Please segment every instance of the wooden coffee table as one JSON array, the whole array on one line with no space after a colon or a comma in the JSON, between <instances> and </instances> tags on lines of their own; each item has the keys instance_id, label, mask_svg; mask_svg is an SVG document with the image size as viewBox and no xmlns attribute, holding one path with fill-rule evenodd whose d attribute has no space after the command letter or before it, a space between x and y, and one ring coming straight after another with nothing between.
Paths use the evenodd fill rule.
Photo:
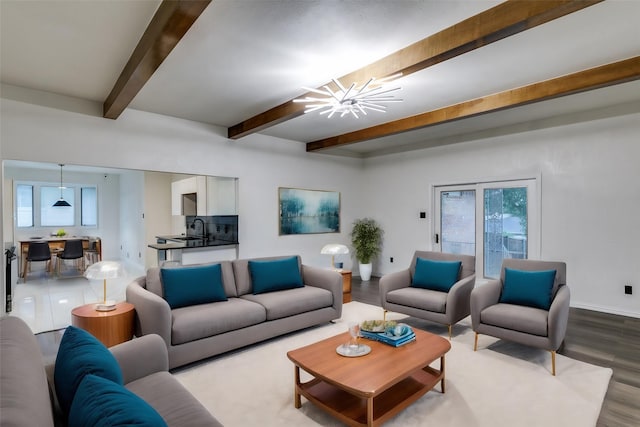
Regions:
<instances>
[{"instance_id":1,"label":"wooden coffee table","mask_svg":"<svg viewBox=\"0 0 640 427\"><path fill-rule=\"evenodd\" d=\"M350 426L378 426L385 422L429 391L440 381L441 392L445 393L445 355L451 347L450 342L442 337L416 329L416 341L397 348L371 340L361 339L361 343L371 347L371 351L368 355L351 358L342 356L336 353L336 348L349 340L349 333L344 333L317 343L288 352L287 356L295 365L295 388L294 403L296 408L301 408L301 396ZM310 374L313 378L307 382L301 382L300 368ZM439 358L440 370L428 366Z\"/></svg>"}]
</instances>

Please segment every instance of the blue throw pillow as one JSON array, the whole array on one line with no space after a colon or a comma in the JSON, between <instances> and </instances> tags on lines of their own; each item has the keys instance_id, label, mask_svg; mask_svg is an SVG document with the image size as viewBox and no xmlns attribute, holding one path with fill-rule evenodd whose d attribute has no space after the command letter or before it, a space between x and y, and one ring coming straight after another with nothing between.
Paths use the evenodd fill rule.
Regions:
<instances>
[{"instance_id":1,"label":"blue throw pillow","mask_svg":"<svg viewBox=\"0 0 640 427\"><path fill-rule=\"evenodd\" d=\"M417 257L412 286L422 288L444 292L448 292L451 288L458 280L461 265L461 261L443 261L426 259Z\"/></svg>"},{"instance_id":2,"label":"blue throw pillow","mask_svg":"<svg viewBox=\"0 0 640 427\"><path fill-rule=\"evenodd\" d=\"M166 423L156 410L142 399L121 385L94 375L86 375L80 384L70 409L68 426L73 427L122 427L126 426L167 427Z\"/></svg>"},{"instance_id":3,"label":"blue throw pillow","mask_svg":"<svg viewBox=\"0 0 640 427\"><path fill-rule=\"evenodd\" d=\"M193 305L202 304L227 300L222 280L221 264L214 264L204 266L169 268L161 268L161 279L164 298L169 304L172 309Z\"/></svg>"},{"instance_id":4,"label":"blue throw pillow","mask_svg":"<svg viewBox=\"0 0 640 427\"><path fill-rule=\"evenodd\" d=\"M110 351L99 341L88 332L70 325L62 337L56 359L54 371L54 382L58 399L63 412L67 415L77 389L83 378L88 374L93 374L107 379L119 384L123 384L123 378L120 366Z\"/></svg>"},{"instance_id":5,"label":"blue throw pillow","mask_svg":"<svg viewBox=\"0 0 640 427\"><path fill-rule=\"evenodd\" d=\"M251 260L248 262L253 288L253 295L269 292L302 287L304 286L298 263L298 257L293 257L274 260Z\"/></svg>"},{"instance_id":6,"label":"blue throw pillow","mask_svg":"<svg viewBox=\"0 0 640 427\"><path fill-rule=\"evenodd\" d=\"M552 298L552 291L555 279L556 270L536 271L524 271L505 268L505 274L504 283L499 303L523 305L542 309L549 310Z\"/></svg>"}]
</instances>

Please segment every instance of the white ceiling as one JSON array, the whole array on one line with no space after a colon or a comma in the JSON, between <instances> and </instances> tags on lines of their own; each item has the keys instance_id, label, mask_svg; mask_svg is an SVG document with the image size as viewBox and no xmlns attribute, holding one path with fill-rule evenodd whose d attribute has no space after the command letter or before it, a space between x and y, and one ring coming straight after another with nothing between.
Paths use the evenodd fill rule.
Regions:
<instances>
[{"instance_id":1,"label":"white ceiling","mask_svg":"<svg viewBox=\"0 0 640 427\"><path fill-rule=\"evenodd\" d=\"M317 87L498 4L499 1L471 0L457 1L383 0L213 0L196 22L128 107L228 127L304 93L302 86ZM405 102L391 104L387 113L372 112L359 119L305 115L263 130L264 134L305 143L574 72L640 55L640 26L634 18L640 16L640 0L608 0L397 80L402 89L398 94ZM24 1L0 0L1 30L0 78L3 83L104 102L161 1L153 0L91 1ZM640 110L640 85L637 81L589 92L342 147L331 151L336 154L367 156L471 139L487 131L518 131L518 124L535 121L543 126L562 116L575 121L589 112L623 104L630 107L614 111Z\"/></svg>"}]
</instances>

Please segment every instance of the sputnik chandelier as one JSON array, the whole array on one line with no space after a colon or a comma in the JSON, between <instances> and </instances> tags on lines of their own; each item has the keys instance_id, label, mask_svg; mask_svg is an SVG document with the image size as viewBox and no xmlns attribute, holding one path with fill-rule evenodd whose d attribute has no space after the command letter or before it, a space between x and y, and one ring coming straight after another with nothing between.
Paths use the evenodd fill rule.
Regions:
<instances>
[{"instance_id":1,"label":"sputnik chandelier","mask_svg":"<svg viewBox=\"0 0 640 427\"><path fill-rule=\"evenodd\" d=\"M386 105L382 105L391 102L401 102L402 99L395 98L389 93L402 89L399 87L385 89L383 85L393 79L400 77L401 73L384 78L380 79L371 78L362 86L358 88L354 82L347 89L340 83L338 79L331 79L338 89L334 91L327 85L323 86L324 90L304 87L302 88L308 91L324 96L322 97L305 96L304 98L294 99L293 102L302 103L307 103L305 113L317 111L322 115L327 114L327 118L330 118L337 114L341 117L350 114L359 119L359 114L367 115L367 110L382 112L386 112Z\"/></svg>"}]
</instances>

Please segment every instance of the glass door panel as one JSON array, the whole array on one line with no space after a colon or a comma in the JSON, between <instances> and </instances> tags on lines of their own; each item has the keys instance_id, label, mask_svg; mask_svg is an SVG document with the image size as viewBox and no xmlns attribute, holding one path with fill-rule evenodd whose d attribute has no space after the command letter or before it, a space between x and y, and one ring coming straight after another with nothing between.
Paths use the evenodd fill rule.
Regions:
<instances>
[{"instance_id":1,"label":"glass door panel","mask_svg":"<svg viewBox=\"0 0 640 427\"><path fill-rule=\"evenodd\" d=\"M484 255L483 259L484 277L499 278L503 258L514 258L527 259L528 245L527 187L514 187L512 188L494 188L484 189Z\"/></svg>"},{"instance_id":2,"label":"glass door panel","mask_svg":"<svg viewBox=\"0 0 640 427\"><path fill-rule=\"evenodd\" d=\"M440 191L441 251L444 252L458 254L475 255L476 249L476 233L475 229L476 219L476 190L462 190L460 191Z\"/></svg>"},{"instance_id":3,"label":"glass door panel","mask_svg":"<svg viewBox=\"0 0 640 427\"><path fill-rule=\"evenodd\" d=\"M539 240L538 201L540 196L537 191L536 179L525 180L488 182L472 184L435 187L435 230L434 249L443 252L476 256L476 273L478 278L499 278L503 258L526 258L539 256L540 244Z\"/></svg>"}]
</instances>

